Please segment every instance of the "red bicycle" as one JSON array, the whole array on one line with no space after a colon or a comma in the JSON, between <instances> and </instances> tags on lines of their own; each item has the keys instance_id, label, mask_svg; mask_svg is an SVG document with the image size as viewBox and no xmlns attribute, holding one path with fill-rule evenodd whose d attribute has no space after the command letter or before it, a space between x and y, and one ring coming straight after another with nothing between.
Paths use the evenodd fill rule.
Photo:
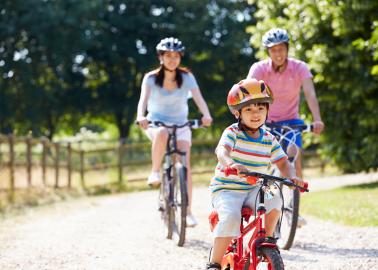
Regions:
<instances>
[{"instance_id":1,"label":"red bicycle","mask_svg":"<svg viewBox=\"0 0 378 270\"><path fill-rule=\"evenodd\" d=\"M256 212L248 207L244 207L240 210L242 215L240 229L241 235L237 238L233 239L228 247L221 263L221 270L254 270L259 269L280 270L284 269L283 261L278 248L276 244L267 240L265 228L265 215L266 211L265 202L265 194L274 192L275 190L279 190L282 199L281 185L295 188L303 192L309 192L307 182L303 188L294 184L291 180L261 173L253 172L243 172L239 174L244 175L249 183L259 185L259 202ZM209 217L211 230L214 229L218 221L217 213L214 210ZM236 169L226 168L225 175L233 174L237 174ZM254 215L253 219L250 218Z\"/></svg>"}]
</instances>

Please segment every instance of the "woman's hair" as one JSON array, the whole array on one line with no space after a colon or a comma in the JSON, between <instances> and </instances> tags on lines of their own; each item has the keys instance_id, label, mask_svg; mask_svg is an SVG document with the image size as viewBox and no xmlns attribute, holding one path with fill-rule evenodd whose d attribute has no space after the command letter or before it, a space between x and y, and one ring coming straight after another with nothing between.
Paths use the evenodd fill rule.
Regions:
<instances>
[{"instance_id":1,"label":"woman's hair","mask_svg":"<svg viewBox=\"0 0 378 270\"><path fill-rule=\"evenodd\" d=\"M163 87L164 77L164 68L162 64L159 69L154 70L153 74L156 76L155 79L155 84L161 87ZM179 88L181 88L183 82L183 78L182 74L184 73L188 73L191 71L187 68L183 67L178 67L176 70L176 75L175 79Z\"/></svg>"}]
</instances>

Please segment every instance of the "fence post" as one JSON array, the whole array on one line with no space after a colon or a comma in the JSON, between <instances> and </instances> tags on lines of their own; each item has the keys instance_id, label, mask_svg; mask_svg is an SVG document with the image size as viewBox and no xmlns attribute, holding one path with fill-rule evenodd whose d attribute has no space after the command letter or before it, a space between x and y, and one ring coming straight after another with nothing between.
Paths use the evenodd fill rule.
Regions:
<instances>
[{"instance_id":1,"label":"fence post","mask_svg":"<svg viewBox=\"0 0 378 270\"><path fill-rule=\"evenodd\" d=\"M12 134L8 135L9 149L9 172L10 170L9 194L8 198L10 202L14 202L15 181L14 172L14 163L15 159L14 154L14 136L15 135Z\"/></svg>"},{"instance_id":2,"label":"fence post","mask_svg":"<svg viewBox=\"0 0 378 270\"><path fill-rule=\"evenodd\" d=\"M55 162L55 188L58 188L59 186L59 172L60 150L60 145L59 143L55 143L55 155L56 153Z\"/></svg>"},{"instance_id":3,"label":"fence post","mask_svg":"<svg viewBox=\"0 0 378 270\"><path fill-rule=\"evenodd\" d=\"M84 150L80 150L80 175L82 188L85 189L85 183L84 174L85 170L84 165Z\"/></svg>"},{"instance_id":4,"label":"fence post","mask_svg":"<svg viewBox=\"0 0 378 270\"><path fill-rule=\"evenodd\" d=\"M42 177L43 185L46 186L46 169L47 151L47 143L46 138L42 138L42 158L41 162L42 168Z\"/></svg>"},{"instance_id":5,"label":"fence post","mask_svg":"<svg viewBox=\"0 0 378 270\"><path fill-rule=\"evenodd\" d=\"M123 161L122 163L123 157L123 152L124 146L123 148L124 143L124 139L122 137L119 141L118 152L118 178L119 184L122 184L123 182Z\"/></svg>"},{"instance_id":6,"label":"fence post","mask_svg":"<svg viewBox=\"0 0 378 270\"><path fill-rule=\"evenodd\" d=\"M27 175L28 187L30 188L32 185L32 158L31 149L32 145L31 138L30 134L29 134L26 139L26 146L27 154L26 152L27 170Z\"/></svg>"},{"instance_id":7,"label":"fence post","mask_svg":"<svg viewBox=\"0 0 378 270\"><path fill-rule=\"evenodd\" d=\"M67 164L68 180L68 188L71 188L71 178L72 168L71 161L72 153L71 142L68 142L67 147Z\"/></svg>"}]
</instances>

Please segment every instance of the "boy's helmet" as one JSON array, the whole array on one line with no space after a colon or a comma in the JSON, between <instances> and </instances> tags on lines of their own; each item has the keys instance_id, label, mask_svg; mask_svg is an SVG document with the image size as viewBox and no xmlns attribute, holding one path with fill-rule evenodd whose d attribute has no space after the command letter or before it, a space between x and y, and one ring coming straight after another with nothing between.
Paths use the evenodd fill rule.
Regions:
<instances>
[{"instance_id":1,"label":"boy's helmet","mask_svg":"<svg viewBox=\"0 0 378 270\"><path fill-rule=\"evenodd\" d=\"M227 100L227 104L231 112L233 113L240 110L245 106L250 104L263 103L268 103L268 104L273 102L273 96L271 91L267 84L262 80L258 80L254 78L249 78L251 79L246 79L241 81L237 84L233 85L231 89L228 94Z\"/></svg>"},{"instance_id":2,"label":"boy's helmet","mask_svg":"<svg viewBox=\"0 0 378 270\"><path fill-rule=\"evenodd\" d=\"M178 52L182 55L183 55L185 48L182 44L182 43L179 39L172 37L162 39L157 45L156 48L158 54L162 54L162 53L170 51L174 51Z\"/></svg>"},{"instance_id":3,"label":"boy's helmet","mask_svg":"<svg viewBox=\"0 0 378 270\"><path fill-rule=\"evenodd\" d=\"M266 32L262 38L262 43L264 47L269 48L282 43L289 43L289 37L287 31L283 29L279 28L274 28Z\"/></svg>"}]
</instances>

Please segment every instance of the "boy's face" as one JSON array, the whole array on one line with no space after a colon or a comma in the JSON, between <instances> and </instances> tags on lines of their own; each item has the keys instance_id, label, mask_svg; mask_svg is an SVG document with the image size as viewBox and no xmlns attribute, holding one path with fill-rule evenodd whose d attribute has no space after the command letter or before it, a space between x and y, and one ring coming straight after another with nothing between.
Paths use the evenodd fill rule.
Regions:
<instances>
[{"instance_id":1,"label":"boy's face","mask_svg":"<svg viewBox=\"0 0 378 270\"><path fill-rule=\"evenodd\" d=\"M260 126L264 124L267 116L267 106L264 104L250 104L250 105L243 107L241 111L241 119L243 123L243 124L252 129L256 129L260 127Z\"/></svg>"}]
</instances>

